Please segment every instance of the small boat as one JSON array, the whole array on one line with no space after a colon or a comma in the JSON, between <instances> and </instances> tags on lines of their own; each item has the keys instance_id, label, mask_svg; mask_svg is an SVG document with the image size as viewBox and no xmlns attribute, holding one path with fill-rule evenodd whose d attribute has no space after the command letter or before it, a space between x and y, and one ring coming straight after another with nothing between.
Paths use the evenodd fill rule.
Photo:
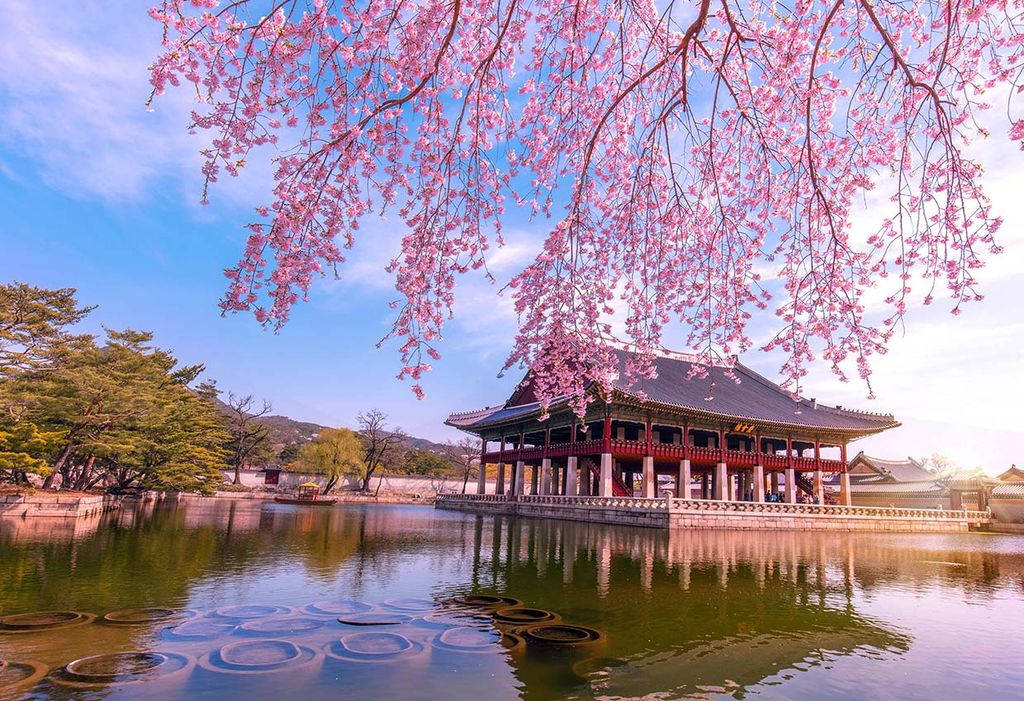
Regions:
<instances>
[{"instance_id":1,"label":"small boat","mask_svg":"<svg viewBox=\"0 0 1024 701\"><path fill-rule=\"evenodd\" d=\"M310 506L333 506L338 500L334 498L326 498L319 495L320 487L313 482L307 482L299 485L294 496L278 496L274 497L274 501L278 503L295 505Z\"/></svg>"}]
</instances>

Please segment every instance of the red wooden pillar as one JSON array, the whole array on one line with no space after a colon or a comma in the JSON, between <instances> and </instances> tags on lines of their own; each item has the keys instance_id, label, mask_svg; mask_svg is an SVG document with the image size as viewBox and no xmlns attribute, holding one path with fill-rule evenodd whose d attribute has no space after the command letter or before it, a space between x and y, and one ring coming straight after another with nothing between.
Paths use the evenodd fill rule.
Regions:
<instances>
[{"instance_id":1,"label":"red wooden pillar","mask_svg":"<svg viewBox=\"0 0 1024 701\"><path fill-rule=\"evenodd\" d=\"M816 439L814 444L814 448L815 466L816 471L821 471L820 452L820 441Z\"/></svg>"},{"instance_id":2,"label":"red wooden pillar","mask_svg":"<svg viewBox=\"0 0 1024 701\"><path fill-rule=\"evenodd\" d=\"M845 442L840 444L841 459L843 466L843 472L846 472L848 467L847 456L847 446Z\"/></svg>"},{"instance_id":3,"label":"red wooden pillar","mask_svg":"<svg viewBox=\"0 0 1024 701\"><path fill-rule=\"evenodd\" d=\"M578 424L574 421L571 427L570 444L570 455L575 456L575 450L576 436L578 428Z\"/></svg>"},{"instance_id":4,"label":"red wooden pillar","mask_svg":"<svg viewBox=\"0 0 1024 701\"><path fill-rule=\"evenodd\" d=\"M725 432L722 428L718 432L719 454L720 462L726 462L726 447Z\"/></svg>"},{"instance_id":5,"label":"red wooden pillar","mask_svg":"<svg viewBox=\"0 0 1024 701\"><path fill-rule=\"evenodd\" d=\"M652 421L649 417L646 422L646 450L645 455L649 456L653 455L652 450Z\"/></svg>"},{"instance_id":6,"label":"red wooden pillar","mask_svg":"<svg viewBox=\"0 0 1024 701\"><path fill-rule=\"evenodd\" d=\"M543 457L548 457L548 453L550 444L550 427L546 427L544 433L544 442Z\"/></svg>"},{"instance_id":7,"label":"red wooden pillar","mask_svg":"<svg viewBox=\"0 0 1024 701\"><path fill-rule=\"evenodd\" d=\"M787 436L786 440L787 454L787 467L792 468L794 467L792 440L791 436Z\"/></svg>"},{"instance_id":8,"label":"red wooden pillar","mask_svg":"<svg viewBox=\"0 0 1024 701\"><path fill-rule=\"evenodd\" d=\"M602 452L607 453L611 453L611 420L610 415L606 414L604 421L603 446Z\"/></svg>"},{"instance_id":9,"label":"red wooden pillar","mask_svg":"<svg viewBox=\"0 0 1024 701\"><path fill-rule=\"evenodd\" d=\"M683 430L682 440L683 448L683 455L684 459L690 459L689 440L689 427L688 423L684 423Z\"/></svg>"}]
</instances>

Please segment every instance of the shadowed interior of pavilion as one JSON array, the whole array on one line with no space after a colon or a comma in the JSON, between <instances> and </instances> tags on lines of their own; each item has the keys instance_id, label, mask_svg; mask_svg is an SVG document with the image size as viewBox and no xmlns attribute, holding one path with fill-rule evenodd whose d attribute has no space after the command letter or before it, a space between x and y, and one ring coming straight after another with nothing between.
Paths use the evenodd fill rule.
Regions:
<instances>
[{"instance_id":1,"label":"shadowed interior of pavilion","mask_svg":"<svg viewBox=\"0 0 1024 701\"><path fill-rule=\"evenodd\" d=\"M705 376L693 374L693 356L669 353L655 358L655 377L630 384L624 378L629 352L614 350L620 371L606 395L593 384L587 389L598 397L581 421L573 412L566 397L554 399L544 413L528 372L504 405L450 416L446 423L482 438L481 464L497 465L495 493L508 495L543 494L656 498L670 490L676 498L830 503L823 485L830 475L839 475L839 504L851 503L846 455L847 443L900 425L893 416L824 405L813 399L796 399L787 391L740 363L708 367ZM485 493L485 471L481 469L477 494Z\"/></svg>"}]
</instances>

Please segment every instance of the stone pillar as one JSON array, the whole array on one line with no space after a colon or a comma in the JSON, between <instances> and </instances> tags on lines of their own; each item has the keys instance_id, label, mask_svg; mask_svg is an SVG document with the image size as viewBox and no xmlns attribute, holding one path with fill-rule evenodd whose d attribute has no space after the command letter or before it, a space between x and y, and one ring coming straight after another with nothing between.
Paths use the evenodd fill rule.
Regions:
<instances>
[{"instance_id":1,"label":"stone pillar","mask_svg":"<svg viewBox=\"0 0 1024 701\"><path fill-rule=\"evenodd\" d=\"M762 465L759 464L754 466L753 471L753 501L758 502L765 502L765 497L764 491L765 483L764 474Z\"/></svg>"},{"instance_id":2,"label":"stone pillar","mask_svg":"<svg viewBox=\"0 0 1024 701\"><path fill-rule=\"evenodd\" d=\"M571 456L567 458L565 494L568 496L577 496L579 492L577 457Z\"/></svg>"},{"instance_id":3,"label":"stone pillar","mask_svg":"<svg viewBox=\"0 0 1024 701\"><path fill-rule=\"evenodd\" d=\"M728 500L730 496L729 476L726 462L718 462L715 469L714 480L713 486L714 490L713 498L716 500Z\"/></svg>"},{"instance_id":4,"label":"stone pillar","mask_svg":"<svg viewBox=\"0 0 1024 701\"><path fill-rule=\"evenodd\" d=\"M505 462L499 462L498 465L496 481L495 494L505 494Z\"/></svg>"},{"instance_id":5,"label":"stone pillar","mask_svg":"<svg viewBox=\"0 0 1024 701\"><path fill-rule=\"evenodd\" d=\"M816 503L821 505L825 504L824 493L824 485L823 474L821 470L815 470L813 473L813 487Z\"/></svg>"},{"instance_id":6,"label":"stone pillar","mask_svg":"<svg viewBox=\"0 0 1024 701\"><path fill-rule=\"evenodd\" d=\"M785 501L788 503L796 503L797 499L796 472L794 468L787 468L785 472Z\"/></svg>"},{"instance_id":7,"label":"stone pillar","mask_svg":"<svg viewBox=\"0 0 1024 701\"><path fill-rule=\"evenodd\" d=\"M543 457L540 470L540 489L539 493L545 495L549 495L553 493L552 473L551 460Z\"/></svg>"},{"instance_id":8,"label":"stone pillar","mask_svg":"<svg viewBox=\"0 0 1024 701\"><path fill-rule=\"evenodd\" d=\"M850 486L850 478L848 472L843 472L840 476L840 504L846 506L852 506L852 496Z\"/></svg>"},{"instance_id":9,"label":"stone pillar","mask_svg":"<svg viewBox=\"0 0 1024 701\"><path fill-rule=\"evenodd\" d=\"M677 498L688 499L692 499L691 483L692 479L691 468L691 464L689 459L684 459L680 461L679 471L677 479Z\"/></svg>"},{"instance_id":10,"label":"stone pillar","mask_svg":"<svg viewBox=\"0 0 1024 701\"><path fill-rule=\"evenodd\" d=\"M536 465L531 466L531 494L539 494L539 486L540 468Z\"/></svg>"},{"instance_id":11,"label":"stone pillar","mask_svg":"<svg viewBox=\"0 0 1024 701\"><path fill-rule=\"evenodd\" d=\"M710 487L709 483L710 479L708 472L702 472L701 477L701 498L706 500L710 498Z\"/></svg>"},{"instance_id":12,"label":"stone pillar","mask_svg":"<svg viewBox=\"0 0 1024 701\"><path fill-rule=\"evenodd\" d=\"M643 459L643 498L654 498L657 496L656 491L656 478L654 468L654 461L652 456L645 456Z\"/></svg>"},{"instance_id":13,"label":"stone pillar","mask_svg":"<svg viewBox=\"0 0 1024 701\"><path fill-rule=\"evenodd\" d=\"M482 459L479 464L477 483L477 494L481 495L486 493L486 486L487 482L486 477L486 464Z\"/></svg>"},{"instance_id":14,"label":"stone pillar","mask_svg":"<svg viewBox=\"0 0 1024 701\"><path fill-rule=\"evenodd\" d=\"M777 496L779 495L780 485L780 474L776 471L772 471L770 478L771 492Z\"/></svg>"},{"instance_id":15,"label":"stone pillar","mask_svg":"<svg viewBox=\"0 0 1024 701\"><path fill-rule=\"evenodd\" d=\"M514 477L513 494L519 496L523 495L525 466L524 461L520 460L516 462Z\"/></svg>"},{"instance_id":16,"label":"stone pillar","mask_svg":"<svg viewBox=\"0 0 1024 701\"><path fill-rule=\"evenodd\" d=\"M613 496L612 481L612 455L609 453L602 453L600 460L599 489L599 496Z\"/></svg>"}]
</instances>

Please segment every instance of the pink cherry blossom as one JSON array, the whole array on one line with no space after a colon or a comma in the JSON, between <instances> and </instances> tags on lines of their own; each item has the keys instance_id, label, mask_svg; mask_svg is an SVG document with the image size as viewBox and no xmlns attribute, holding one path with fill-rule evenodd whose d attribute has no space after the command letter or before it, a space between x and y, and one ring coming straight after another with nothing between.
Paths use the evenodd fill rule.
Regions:
<instances>
[{"instance_id":1,"label":"pink cherry blossom","mask_svg":"<svg viewBox=\"0 0 1024 701\"><path fill-rule=\"evenodd\" d=\"M760 347L784 353L783 373L795 393L811 362L824 362L845 379L851 368L868 382L872 357L885 351L910 307L945 293L953 312L979 297L975 271L999 249L993 237L999 224L982 189L982 168L964 154L969 141L985 137L976 121L987 95L1010 89L1009 137L1024 144L1024 123L1017 110L1024 59L1024 0L796 0L708 0L628 3L615 0L201 0L163 0L150 14L164 26L163 51L150 67L154 96L185 83L198 99L190 129L208 131L203 197L222 174L237 175L255 148L275 148L276 186L258 212L239 264L228 271L224 311L251 311L261 323L279 327L318 276L337 273L367 214L398 211L406 227L400 253L389 265L400 299L390 336L399 339L401 378L410 378L417 397L453 310L456 279L469 271L487 272L488 255L504 242L502 224L509 207L554 222L536 259L509 283L521 322L507 364L531 367L541 402L569 394L579 412L587 405L586 380L607 383L615 369L609 345L621 341L638 353L625 372L632 377L649 375L668 328L680 325L702 364ZM747 328L752 316L773 314L775 335L755 344ZM873 191L883 195L864 222L858 206ZM608 316L624 307L624 337L616 337Z\"/></svg>"}]
</instances>

